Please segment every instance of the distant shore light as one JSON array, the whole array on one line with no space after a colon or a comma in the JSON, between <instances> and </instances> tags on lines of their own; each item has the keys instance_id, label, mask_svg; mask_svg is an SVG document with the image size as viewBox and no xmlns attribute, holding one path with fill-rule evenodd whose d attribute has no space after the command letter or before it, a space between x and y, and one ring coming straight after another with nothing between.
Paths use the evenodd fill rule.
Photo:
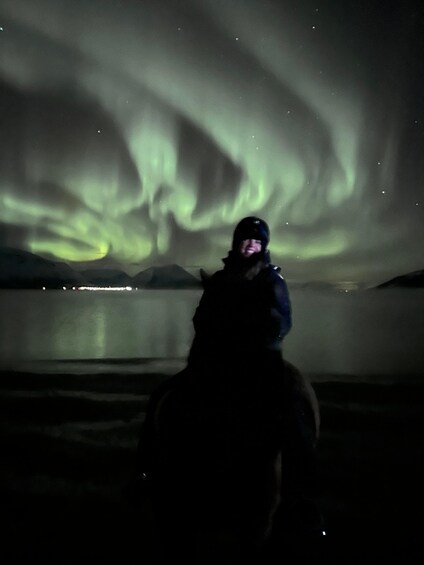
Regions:
<instances>
[{"instance_id":1,"label":"distant shore light","mask_svg":"<svg viewBox=\"0 0 424 565\"><path fill-rule=\"evenodd\" d=\"M122 287L111 287L91 286L81 286L76 289L82 291L86 290L91 291L131 291L134 289L130 286Z\"/></svg>"}]
</instances>

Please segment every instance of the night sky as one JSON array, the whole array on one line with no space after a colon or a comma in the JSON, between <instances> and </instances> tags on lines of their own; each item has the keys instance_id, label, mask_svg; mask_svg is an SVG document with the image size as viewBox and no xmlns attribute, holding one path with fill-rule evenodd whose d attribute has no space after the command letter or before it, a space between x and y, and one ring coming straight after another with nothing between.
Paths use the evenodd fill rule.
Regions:
<instances>
[{"instance_id":1,"label":"night sky","mask_svg":"<svg viewBox=\"0 0 424 565\"><path fill-rule=\"evenodd\" d=\"M264 218L271 227L270 253L289 281L381 282L393 276L424 268L423 116L423 1L358 0L1 0L0 13L0 244L28 250L79 267L94 261L138 271L143 267L174 262L186 267L218 268L229 248L233 227L243 216L255 214Z\"/></svg>"}]
</instances>

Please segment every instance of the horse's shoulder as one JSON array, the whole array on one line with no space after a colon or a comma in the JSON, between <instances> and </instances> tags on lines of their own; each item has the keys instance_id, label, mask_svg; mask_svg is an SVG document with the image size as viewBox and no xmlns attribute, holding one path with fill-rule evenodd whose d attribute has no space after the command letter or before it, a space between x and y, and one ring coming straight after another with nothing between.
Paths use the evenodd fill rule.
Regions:
<instances>
[{"instance_id":1,"label":"horse's shoulder","mask_svg":"<svg viewBox=\"0 0 424 565\"><path fill-rule=\"evenodd\" d=\"M320 427L321 422L319 403L318 399L310 379L293 364L286 360L284 361L286 374L289 377L294 395L301 399L312 411L315 424L315 435L317 441L319 437Z\"/></svg>"}]
</instances>

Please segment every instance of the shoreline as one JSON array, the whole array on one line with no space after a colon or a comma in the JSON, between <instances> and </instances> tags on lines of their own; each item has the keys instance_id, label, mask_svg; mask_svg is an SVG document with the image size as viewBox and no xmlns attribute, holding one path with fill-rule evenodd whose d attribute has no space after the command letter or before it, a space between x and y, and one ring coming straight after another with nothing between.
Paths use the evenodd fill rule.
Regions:
<instances>
[{"instance_id":1,"label":"shoreline","mask_svg":"<svg viewBox=\"0 0 424 565\"><path fill-rule=\"evenodd\" d=\"M46 360L42 359L28 360L0 360L0 376L7 374L32 374L42 376L54 376L101 377L109 378L116 377L130 379L138 376L142 378L146 375L172 376L183 369L186 365L186 358L110 358L108 359L66 359ZM393 374L383 373L377 373L361 374L301 371L310 382L319 384L324 383L366 384L379 385L401 385L424 386L424 374L418 373Z\"/></svg>"}]
</instances>

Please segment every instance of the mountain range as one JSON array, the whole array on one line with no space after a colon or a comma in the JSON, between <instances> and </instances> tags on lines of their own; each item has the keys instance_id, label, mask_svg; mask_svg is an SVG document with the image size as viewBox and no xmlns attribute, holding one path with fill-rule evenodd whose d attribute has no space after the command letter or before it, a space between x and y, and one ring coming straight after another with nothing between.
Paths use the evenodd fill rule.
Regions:
<instances>
[{"instance_id":1,"label":"mountain range","mask_svg":"<svg viewBox=\"0 0 424 565\"><path fill-rule=\"evenodd\" d=\"M79 271L74 269L66 263L45 259L38 255L27 251L8 247L0 247L0 288L17 289L56 289L86 286L117 287L130 287L142 289L189 289L202 288L203 282L209 276L203 269L199 269L199 278L193 275L177 264L173 264L150 267L131 276L124 271L117 268L92 268ZM376 289L397 288L424 288L424 269L395 277L372 288ZM306 287L313 287L315 283L308 283Z\"/></svg>"},{"instance_id":2,"label":"mountain range","mask_svg":"<svg viewBox=\"0 0 424 565\"><path fill-rule=\"evenodd\" d=\"M400 276L398 276L380 284L376 287L377 289L392 288L402 287L403 288L424 288L424 268L423 270L419 270Z\"/></svg>"},{"instance_id":3,"label":"mountain range","mask_svg":"<svg viewBox=\"0 0 424 565\"><path fill-rule=\"evenodd\" d=\"M98 286L107 287L128 287L158 289L179 289L202 288L201 279L194 276L178 265L174 264L149 268L131 276L121 269L87 269L80 271L74 269L66 263L48 260L30 252L8 247L0 247L0 288L19 289L60 289L64 287Z\"/></svg>"}]
</instances>

